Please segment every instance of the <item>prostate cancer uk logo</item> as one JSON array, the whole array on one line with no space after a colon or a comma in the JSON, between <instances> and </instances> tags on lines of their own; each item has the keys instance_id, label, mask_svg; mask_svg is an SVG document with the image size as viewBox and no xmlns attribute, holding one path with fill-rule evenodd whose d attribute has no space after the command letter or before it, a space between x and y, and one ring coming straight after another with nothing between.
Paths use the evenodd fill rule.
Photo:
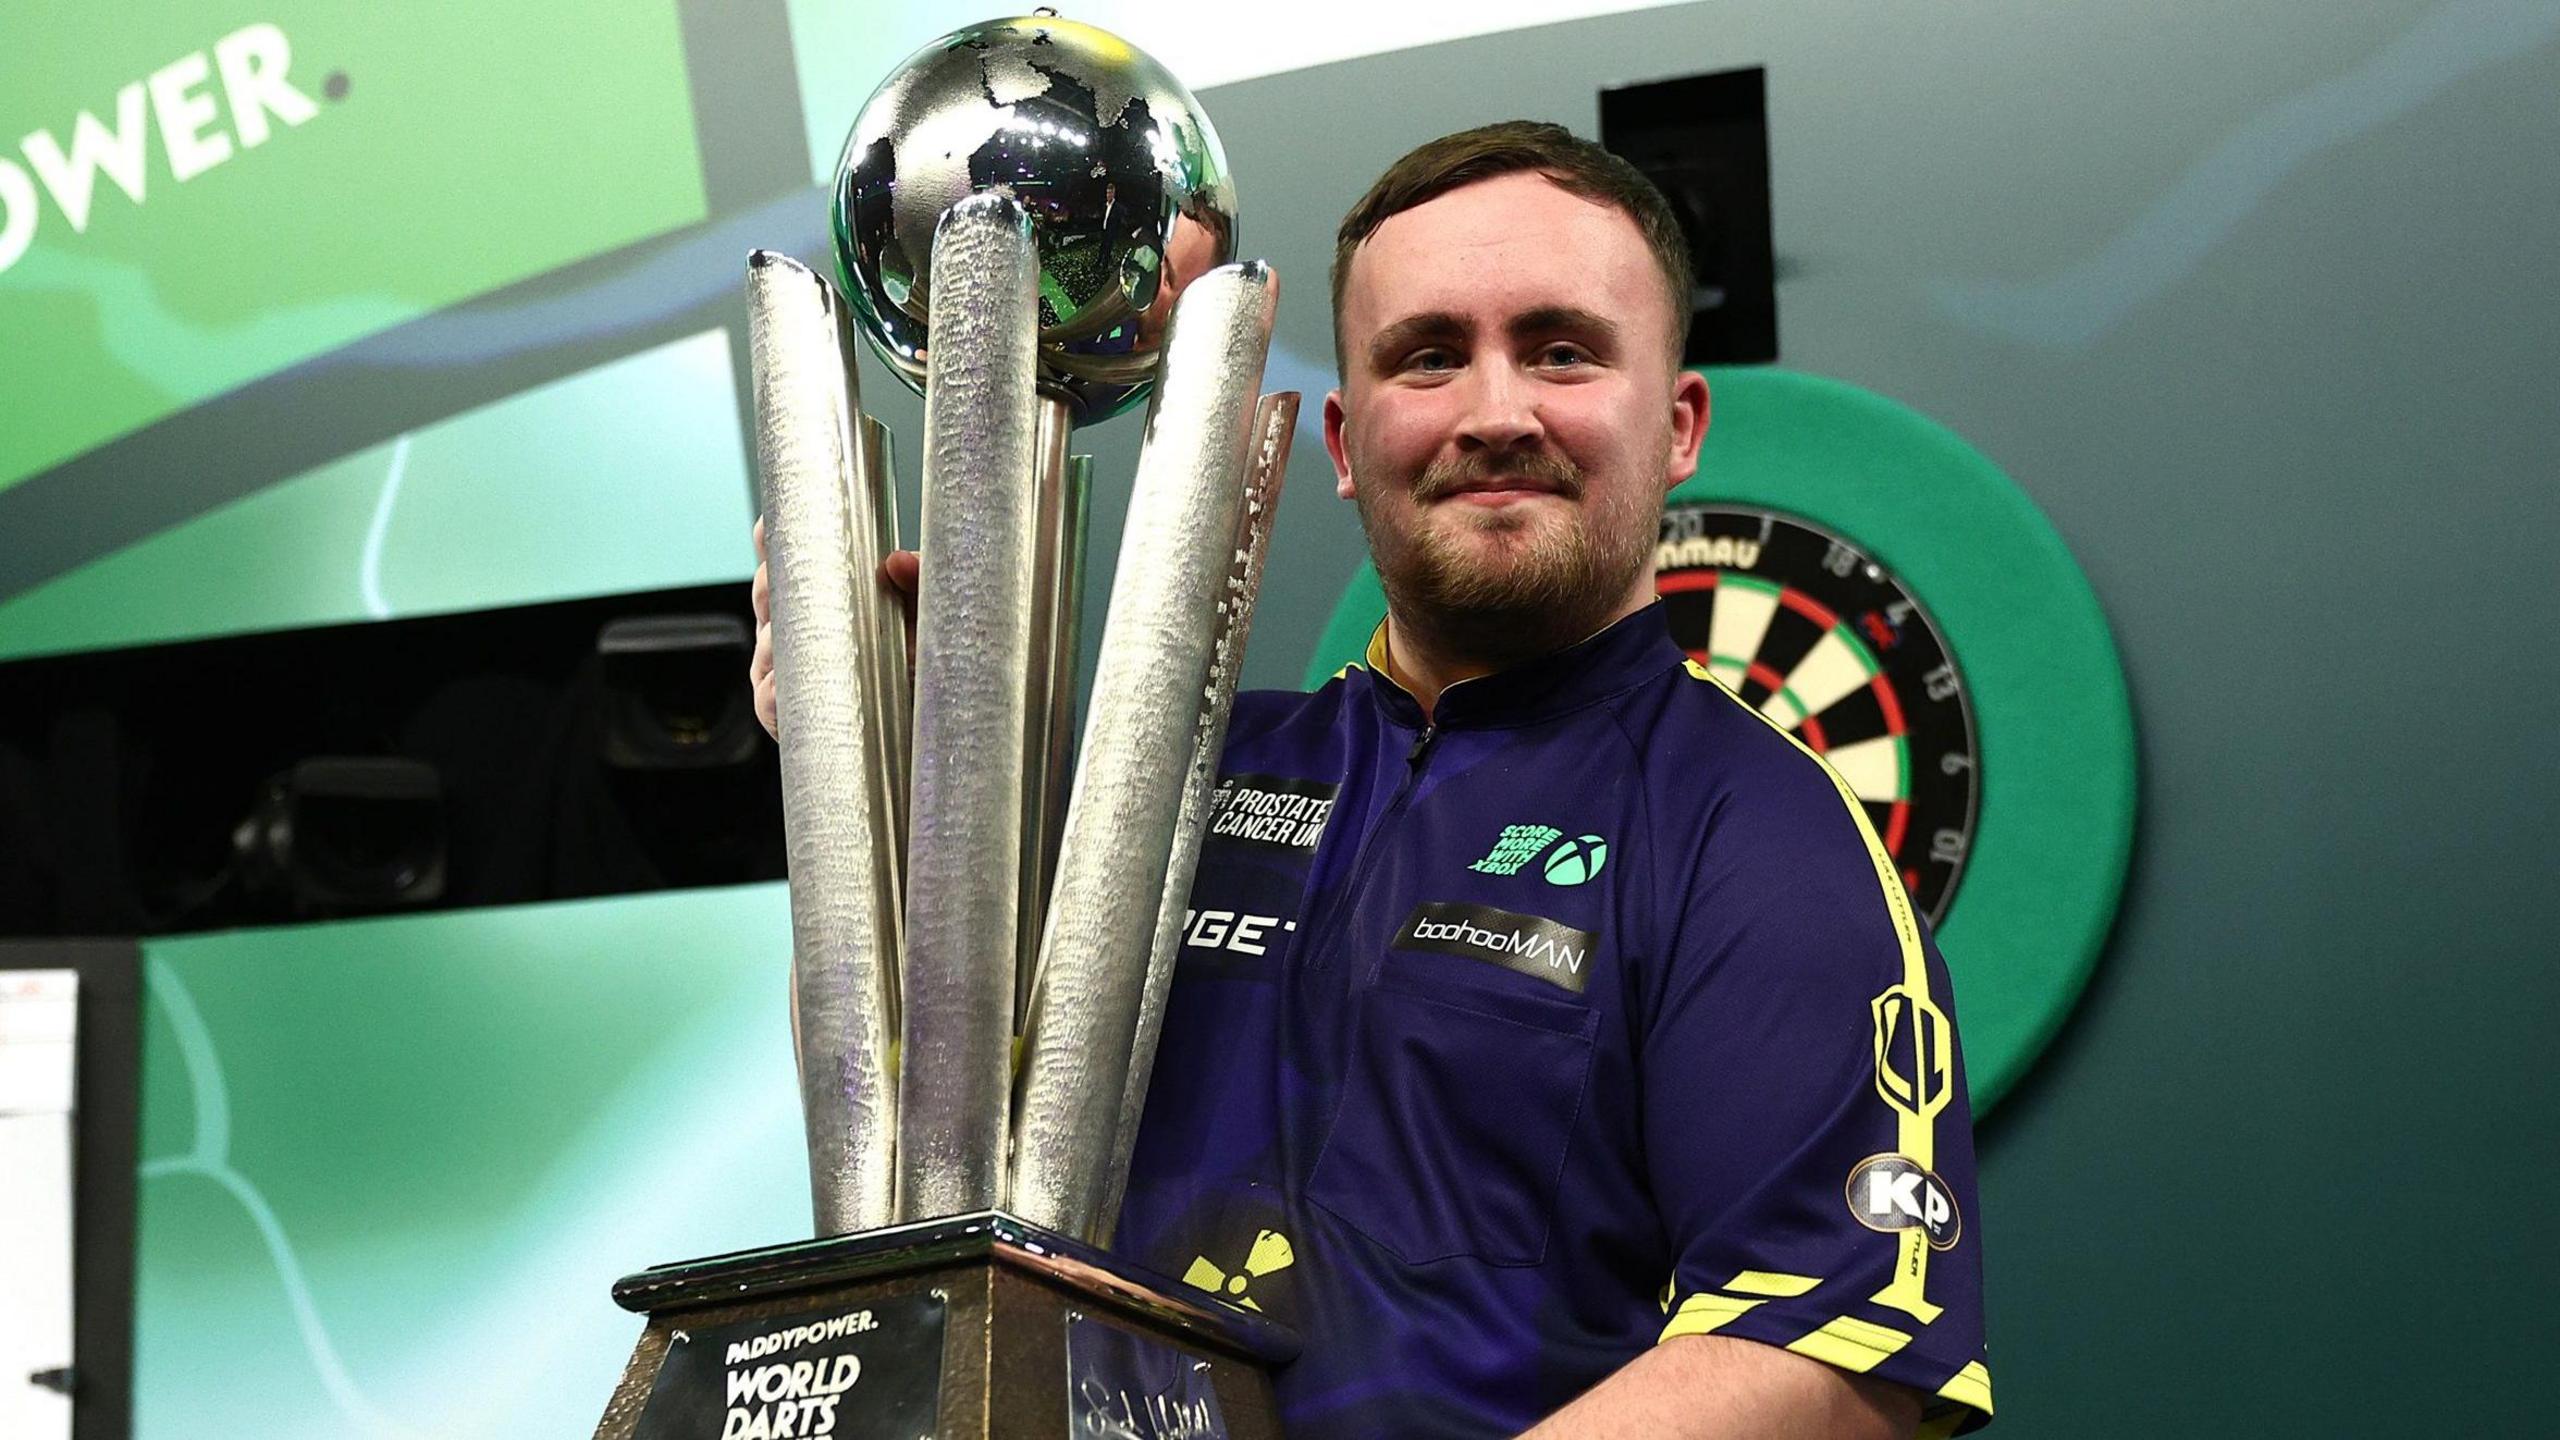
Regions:
<instances>
[{"instance_id":1,"label":"prostate cancer uk logo","mask_svg":"<svg viewBox=\"0 0 2560 1440\"><path fill-rule=\"evenodd\" d=\"M34 243L40 218L37 180L74 233L86 233L101 174L140 206L148 195L150 137L156 132L172 183L184 183L268 141L277 130L269 118L295 128L319 114L318 104L287 78L292 50L282 29L262 21L224 35L209 48L189 52L116 90L112 127L84 108L70 121L68 149L52 128L34 128L18 144L24 165L0 155L0 273L12 268Z\"/></svg>"},{"instance_id":2,"label":"prostate cancer uk logo","mask_svg":"<svg viewBox=\"0 0 2560 1440\"><path fill-rule=\"evenodd\" d=\"M1210 804L1206 833L1207 841L1239 843L1270 850L1312 855L1330 817L1338 785L1273 775L1237 774L1221 777Z\"/></svg>"}]
</instances>

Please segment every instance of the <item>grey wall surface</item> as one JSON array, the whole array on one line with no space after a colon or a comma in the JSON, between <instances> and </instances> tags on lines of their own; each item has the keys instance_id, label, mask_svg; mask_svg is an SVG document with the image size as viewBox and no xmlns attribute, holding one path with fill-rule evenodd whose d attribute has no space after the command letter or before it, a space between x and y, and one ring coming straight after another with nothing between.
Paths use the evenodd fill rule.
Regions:
<instances>
[{"instance_id":1,"label":"grey wall surface","mask_svg":"<svg viewBox=\"0 0 2560 1440\"><path fill-rule=\"evenodd\" d=\"M1983 1128L1994 1386L2006 1435L2540 1433L2525 1383L2560 1272L2543 1199L2558 1180L2541 1049L2560 1008L2546 908L2560 801L2560 677L2532 637L2552 609L2560 344L2560 5L2545 3L2048 5L1762 0L1685 6L1386 55L1206 92L1242 186L1245 251L1273 258L1285 279L1279 383L1322 389L1331 370L1323 279L1333 223L1380 167L1430 135L1509 115L1550 118L1594 135L1600 86L1750 64L1768 67L1783 363L1882 391L1954 427L2015 476L2072 545L2111 615L2136 700L2144 773L2142 833L2116 937L2083 1006L2037 1072ZM1310 427L1294 462L1248 681L1291 685L1361 549ZM1127 420L1098 437L1107 473L1126 473L1136 432Z\"/></svg>"}]
</instances>

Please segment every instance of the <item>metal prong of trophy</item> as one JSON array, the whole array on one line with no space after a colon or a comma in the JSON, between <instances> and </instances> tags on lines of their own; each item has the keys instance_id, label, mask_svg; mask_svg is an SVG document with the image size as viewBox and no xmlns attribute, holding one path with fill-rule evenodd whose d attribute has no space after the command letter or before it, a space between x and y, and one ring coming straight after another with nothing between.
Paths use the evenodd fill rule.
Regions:
<instances>
[{"instance_id":1,"label":"metal prong of trophy","mask_svg":"<svg viewBox=\"0 0 2560 1440\"><path fill-rule=\"evenodd\" d=\"M804 1433L757 1409L771 1369L862 1378L827 1401L828 1426L870 1435L1051 1433L1064 1408L1017 1432L998 1413L1136 1392L1201 1436L1277 1436L1265 1365L1287 1359L1295 1342L1264 1319L1108 1256L1276 502L1299 397L1258 394L1279 290L1270 267L1234 261L1236 205L1217 138L1192 95L1119 37L1048 14L972 26L925 47L889 76L855 120L832 192L840 291L801 263L759 250L748 270L757 445L769 549L792 930L792 1019L818 1239L639 1273L616 1286L616 1300L651 1317L599 1437ZM1081 747L1069 781L1090 462L1069 452L1073 429L1149 404ZM853 335L926 401L911 692L901 603L881 568L899 539L887 433L860 406Z\"/></svg>"},{"instance_id":2,"label":"metal prong of trophy","mask_svg":"<svg viewBox=\"0 0 2560 1440\"><path fill-rule=\"evenodd\" d=\"M822 1233L868 1228L892 1219L894 1114L887 1082L901 926L897 794L903 787L904 685L903 656L882 657L882 641L895 639L899 623L877 577L884 534L894 536L894 489L886 482L885 434L861 425L843 305L823 279L787 258L760 251L749 259L750 338L775 614L774 639L781 727L794 739L781 747L793 925L792 1021L807 1127L813 1204Z\"/></svg>"}]
</instances>

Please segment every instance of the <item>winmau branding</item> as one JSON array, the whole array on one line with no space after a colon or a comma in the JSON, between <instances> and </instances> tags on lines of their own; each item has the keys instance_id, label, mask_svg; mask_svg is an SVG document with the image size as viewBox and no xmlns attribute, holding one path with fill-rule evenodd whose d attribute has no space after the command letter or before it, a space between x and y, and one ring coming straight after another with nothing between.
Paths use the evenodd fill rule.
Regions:
<instances>
[{"instance_id":1,"label":"winmau branding","mask_svg":"<svg viewBox=\"0 0 2560 1440\"><path fill-rule=\"evenodd\" d=\"M171 183L185 183L233 159L237 151L258 148L283 128L299 127L320 113L316 103L287 79L291 47L281 28L259 22L225 35L207 50L192 51L116 91L112 127L84 108L70 123L67 149L53 129L35 129L19 142L24 165L0 155L0 273L15 265L35 241L41 213L37 181L74 233L86 233L102 174L138 206L149 195L151 137L156 133Z\"/></svg>"},{"instance_id":2,"label":"winmau branding","mask_svg":"<svg viewBox=\"0 0 2560 1440\"><path fill-rule=\"evenodd\" d=\"M1446 902L1424 902L1411 913L1393 944L1401 947L1477 958L1551 983L1577 994L1583 993L1597 936L1545 917L1521 914L1486 906Z\"/></svg>"}]
</instances>

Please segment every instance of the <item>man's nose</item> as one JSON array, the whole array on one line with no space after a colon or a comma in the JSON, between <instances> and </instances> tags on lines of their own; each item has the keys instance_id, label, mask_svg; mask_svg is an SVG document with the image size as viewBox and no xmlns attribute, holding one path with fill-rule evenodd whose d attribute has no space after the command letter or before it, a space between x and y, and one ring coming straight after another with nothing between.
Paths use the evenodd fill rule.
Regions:
<instances>
[{"instance_id":1,"label":"man's nose","mask_svg":"<svg viewBox=\"0 0 2560 1440\"><path fill-rule=\"evenodd\" d=\"M1458 425L1457 438L1462 448L1501 451L1530 444L1541 438L1544 428L1538 416L1532 385L1505 365L1486 365L1478 368L1470 377L1468 399Z\"/></svg>"}]
</instances>

